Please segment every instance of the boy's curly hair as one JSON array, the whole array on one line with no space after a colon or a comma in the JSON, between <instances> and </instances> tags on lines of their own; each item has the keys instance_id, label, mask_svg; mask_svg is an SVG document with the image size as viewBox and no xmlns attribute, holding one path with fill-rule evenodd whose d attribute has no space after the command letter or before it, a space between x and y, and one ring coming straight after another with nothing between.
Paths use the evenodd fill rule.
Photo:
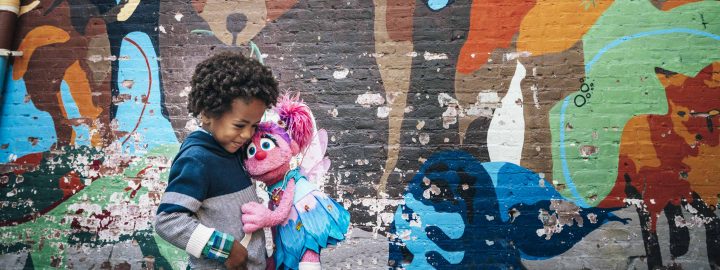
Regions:
<instances>
[{"instance_id":1,"label":"boy's curly hair","mask_svg":"<svg viewBox=\"0 0 720 270\"><path fill-rule=\"evenodd\" d=\"M278 84L270 70L254 59L246 57L239 53L229 52L222 52L203 61L196 66L191 82L191 90L188 101L188 110L196 118L201 112L210 117L218 117L231 109L231 104L237 97L248 101L255 97L264 102L268 107L276 103L279 95Z\"/></svg>"}]
</instances>

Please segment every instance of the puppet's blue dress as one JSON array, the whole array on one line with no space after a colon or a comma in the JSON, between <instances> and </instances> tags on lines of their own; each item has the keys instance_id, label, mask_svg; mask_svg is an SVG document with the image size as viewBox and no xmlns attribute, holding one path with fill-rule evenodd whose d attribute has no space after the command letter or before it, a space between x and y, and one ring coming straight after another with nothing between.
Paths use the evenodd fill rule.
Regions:
<instances>
[{"instance_id":1,"label":"puppet's blue dress","mask_svg":"<svg viewBox=\"0 0 720 270\"><path fill-rule=\"evenodd\" d=\"M289 172L282 181L267 188L271 196L271 208L277 207L287 182L291 179L295 180L295 190L293 204L287 222L280 224L273 233L273 238L276 248L274 255L276 270L282 266L287 269L297 269L302 255L309 249L320 254L320 249L343 240L349 226L350 218L349 212L337 202L325 194L317 190L314 184L310 183L305 176L300 173L299 168Z\"/></svg>"}]
</instances>

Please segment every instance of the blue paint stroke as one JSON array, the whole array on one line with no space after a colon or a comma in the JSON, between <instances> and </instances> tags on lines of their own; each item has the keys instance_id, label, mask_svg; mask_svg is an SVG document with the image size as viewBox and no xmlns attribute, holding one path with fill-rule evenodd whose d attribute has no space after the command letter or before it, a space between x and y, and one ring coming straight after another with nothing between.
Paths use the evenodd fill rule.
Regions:
<instances>
[{"instance_id":1,"label":"blue paint stroke","mask_svg":"<svg viewBox=\"0 0 720 270\"><path fill-rule=\"evenodd\" d=\"M71 94L69 86L64 79L61 83L60 90L64 108L66 113L66 118L68 119L81 118L82 116L79 111L79 109ZM91 144L91 140L89 127L86 125L80 125L78 126L72 126L75 133L75 145L78 146L84 145L89 147Z\"/></svg>"},{"instance_id":2,"label":"blue paint stroke","mask_svg":"<svg viewBox=\"0 0 720 270\"><path fill-rule=\"evenodd\" d=\"M444 8L449 5L449 0L428 0L427 3L428 6L431 10L436 11L437 11Z\"/></svg>"},{"instance_id":3,"label":"blue paint stroke","mask_svg":"<svg viewBox=\"0 0 720 270\"><path fill-rule=\"evenodd\" d=\"M2 104L0 108L0 145L8 145L5 149L0 149L0 163L4 163L10 161L10 157L18 158L28 154L47 151L57 140L52 117L48 112L42 111L37 109L31 99L25 102L25 98L27 94L26 85L23 79L17 80L12 80L12 67L8 67L5 92L2 95ZM33 145L27 138L34 137L38 139L37 144Z\"/></svg>"},{"instance_id":4,"label":"blue paint stroke","mask_svg":"<svg viewBox=\"0 0 720 270\"><path fill-rule=\"evenodd\" d=\"M458 239L463 235L465 228L465 223L462 217L459 213L445 212L438 212L432 206L424 204L414 198L413 194L408 193L404 195L405 206L411 209L418 215L417 224L408 222L403 216L403 212L400 206L397 210L394 217L395 225L398 235L402 236L405 232L409 232L409 237L418 237L409 241L405 241L406 247L414 254L425 254L426 252L435 251L439 253L452 264L460 263L466 253L464 251L450 252L443 250L427 237L426 228L429 226L436 226L452 239ZM427 259L421 256L417 256L410 265L402 265L409 269L435 269L428 263ZM441 224L432 224L440 220ZM407 218L413 220L412 216Z\"/></svg>"},{"instance_id":5,"label":"blue paint stroke","mask_svg":"<svg viewBox=\"0 0 720 270\"><path fill-rule=\"evenodd\" d=\"M143 154L155 147L168 144L179 144L170 123L162 114L158 59L150 38L144 32L132 32L127 35L121 44L120 55L126 59L119 59L117 82L118 95L129 95L130 99L119 104L115 120L117 120L118 126L117 130L132 133L119 138L120 143L125 142L122 149L132 154ZM134 82L132 88L126 88L121 84L126 80L130 80ZM140 47L142 52L133 44L125 39L130 39ZM147 104L143 104L143 96L147 96ZM133 136L139 136L139 142L135 142ZM132 137L126 141L128 135ZM148 70L148 63L151 69ZM150 88L148 97L148 87ZM152 84L148 85L151 80ZM145 57L147 57L147 65Z\"/></svg>"},{"instance_id":6,"label":"blue paint stroke","mask_svg":"<svg viewBox=\"0 0 720 270\"><path fill-rule=\"evenodd\" d=\"M621 44L635 39L652 36L670 34L683 33L711 38L716 40L720 40L720 35L710 33L694 29L686 28L674 28L672 29L665 29L642 32L627 36L621 37L611 42L601 49L598 52L585 66L585 73L588 75L592 67L605 53ZM567 185L574 197L577 204L583 207L588 207L588 205L577 190L570 175L569 168L567 163L565 145L565 132L564 128L565 124L565 116L567 107L569 103L570 95L563 100L560 115L560 156L564 178Z\"/></svg>"},{"instance_id":7,"label":"blue paint stroke","mask_svg":"<svg viewBox=\"0 0 720 270\"><path fill-rule=\"evenodd\" d=\"M559 214L553 205L570 203L535 172L515 164L504 162L483 163L465 151L446 151L431 155L410 182L404 194L405 203L396 210L389 232L395 236L390 242L388 260L390 266L411 269L495 269L522 268L521 259L542 260L564 253L590 233L610 221L628 222L611 214L618 208L605 209L593 207L587 208L579 207L572 223L562 225L563 229L548 236L544 230L546 225L540 215L555 216ZM463 251L467 256L456 258L449 255ZM594 214L595 222L589 219Z\"/></svg>"}]
</instances>

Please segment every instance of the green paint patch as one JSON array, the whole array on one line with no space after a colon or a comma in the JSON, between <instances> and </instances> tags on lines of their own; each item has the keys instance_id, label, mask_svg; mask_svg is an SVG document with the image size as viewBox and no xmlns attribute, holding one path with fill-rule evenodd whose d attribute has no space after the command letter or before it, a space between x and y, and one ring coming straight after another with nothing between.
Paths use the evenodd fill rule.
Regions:
<instances>
[{"instance_id":1,"label":"green paint patch","mask_svg":"<svg viewBox=\"0 0 720 270\"><path fill-rule=\"evenodd\" d=\"M582 84L578 83L578 90L554 106L550 113L550 123L552 136L553 170L554 181L567 187L562 190L563 195L574 199L582 206L595 206L604 199L613 187L617 176L621 134L627 121L635 115L646 114L664 115L668 111L665 90L656 77L655 67L678 72L691 77L696 75L702 68L720 59L720 15L720 2L710 1L687 4L669 11L658 10L648 1L616 1L599 19L583 38L586 70L586 82L592 82L594 88L590 91L583 91Z\"/></svg>"},{"instance_id":2,"label":"green paint patch","mask_svg":"<svg viewBox=\"0 0 720 270\"><path fill-rule=\"evenodd\" d=\"M120 174L98 177L93 181L86 181L87 185L61 202L57 206L36 218L18 225L0 227L0 252L5 253L26 249L30 252L32 267L43 268L67 266L66 250L79 246L94 248L130 241L136 242L146 258L153 258L155 267L179 269L184 268L184 264L178 263L187 261L187 254L155 236L152 226L155 211L168 176L170 162L178 150L179 145L164 145L152 149L147 155L135 158ZM52 186L58 184L46 179L61 176L71 171L77 172L84 181L92 178L92 173L83 162L77 163L78 158L104 154L91 148L79 148L53 156L48 153L43 159L35 173L49 175L45 180ZM45 200L48 195L39 191L37 194L29 193L25 196L34 200ZM34 182L31 187L38 188Z\"/></svg>"}]
</instances>

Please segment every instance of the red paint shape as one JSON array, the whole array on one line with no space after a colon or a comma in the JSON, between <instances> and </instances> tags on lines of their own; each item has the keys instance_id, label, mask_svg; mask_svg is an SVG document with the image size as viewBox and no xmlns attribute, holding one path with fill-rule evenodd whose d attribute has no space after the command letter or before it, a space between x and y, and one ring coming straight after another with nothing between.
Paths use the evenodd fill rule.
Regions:
<instances>
[{"instance_id":1,"label":"red paint shape","mask_svg":"<svg viewBox=\"0 0 720 270\"><path fill-rule=\"evenodd\" d=\"M513 36L519 31L520 24L525 16L534 6L537 1L531 0L525 0L509 2L500 0L474 0L472 6L470 20L470 29L467 40L460 52L457 67L458 72L464 74L468 74L473 72L486 64L490 53L497 48L506 48L510 47Z\"/></svg>"},{"instance_id":2,"label":"red paint shape","mask_svg":"<svg viewBox=\"0 0 720 270\"><path fill-rule=\"evenodd\" d=\"M713 66L711 65L702 70L696 77L686 79L682 85L666 85L669 112L665 115L646 115L636 116L646 118L651 136L651 142L641 142L633 141L621 143L621 154L619 160L617 183L606 198L598 206L602 208L611 207L620 207L624 205L623 200L633 194L629 194L626 179L631 179L630 184L637 192L636 198L641 199L647 208L652 221L650 231L655 233L657 217L663 210L667 204L679 205L683 199L692 202L692 193L697 191L693 188L705 188L704 186L694 187L687 177L694 168L685 163L688 157L699 157L702 145L713 147L720 143L720 133L716 130L720 123L720 116L709 118L704 115L720 107L720 89L708 86L708 81L712 81ZM636 162L629 158L625 147L631 148L632 144L651 143L655 149L660 165L656 167L647 166L636 168ZM696 166L716 166L715 159L707 156L708 162ZM687 136L682 134L689 134L695 141L688 142ZM678 126L678 121L673 122L679 115L682 120ZM718 191L719 187L715 183L713 192ZM684 76L679 73L671 76ZM709 175L705 177L716 177Z\"/></svg>"},{"instance_id":3,"label":"red paint shape","mask_svg":"<svg viewBox=\"0 0 720 270\"><path fill-rule=\"evenodd\" d=\"M67 199L85 187L80 177L75 171L71 171L59 179L58 183L60 188L63 192L63 200Z\"/></svg>"},{"instance_id":4,"label":"red paint shape","mask_svg":"<svg viewBox=\"0 0 720 270\"><path fill-rule=\"evenodd\" d=\"M21 175L26 171L31 168L37 167L40 163L43 156L43 152L28 154L17 159L14 162L7 164L13 166L17 166L17 168L12 171L17 175Z\"/></svg>"}]
</instances>

